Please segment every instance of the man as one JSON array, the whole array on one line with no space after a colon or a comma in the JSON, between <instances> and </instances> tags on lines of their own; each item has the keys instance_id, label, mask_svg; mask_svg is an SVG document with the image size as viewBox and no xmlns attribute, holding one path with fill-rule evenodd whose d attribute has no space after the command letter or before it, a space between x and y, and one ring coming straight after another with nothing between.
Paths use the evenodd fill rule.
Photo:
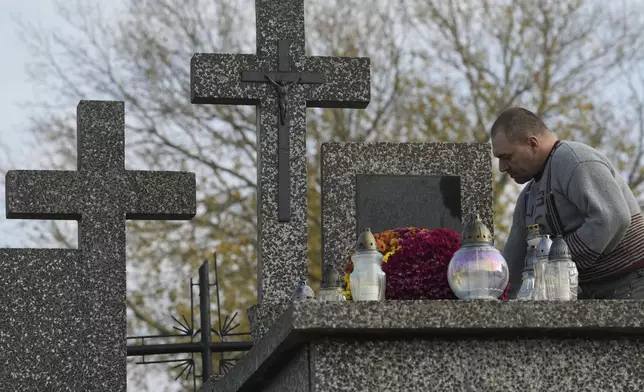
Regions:
<instances>
[{"instance_id":1,"label":"man","mask_svg":"<svg viewBox=\"0 0 644 392\"><path fill-rule=\"evenodd\" d=\"M521 285L521 275L526 253L526 225L539 224L547 235L561 234L566 242L579 271L580 299L598 299L621 298L644 299L644 220L638 203L628 185L610 162L596 150L582 143L570 141L561 141L548 129L537 115L523 108L514 107L502 112L491 128L492 151L499 160L499 168L519 184L527 184L518 197L509 236L503 253L510 270L510 296L514 299Z\"/></svg>"}]
</instances>

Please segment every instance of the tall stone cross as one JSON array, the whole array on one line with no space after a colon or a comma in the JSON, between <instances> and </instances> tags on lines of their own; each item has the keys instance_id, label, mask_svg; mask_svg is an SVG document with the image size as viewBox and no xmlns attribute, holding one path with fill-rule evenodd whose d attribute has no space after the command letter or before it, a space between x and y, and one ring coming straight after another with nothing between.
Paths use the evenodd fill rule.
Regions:
<instances>
[{"instance_id":1,"label":"tall stone cross","mask_svg":"<svg viewBox=\"0 0 644 392\"><path fill-rule=\"evenodd\" d=\"M17 316L19 329L8 325L0 335L0 367L5 367L2 356L10 354L12 365L17 370L7 387L13 390L108 391L126 392L126 219L167 220L172 219L189 220L196 214L196 182L194 173L177 172L125 170L124 139L124 102L80 101L77 110L77 171L9 171L6 176L7 218L78 220L79 248L65 253L55 249L0 249L0 319Z\"/></svg>"},{"instance_id":2,"label":"tall stone cross","mask_svg":"<svg viewBox=\"0 0 644 392\"><path fill-rule=\"evenodd\" d=\"M305 280L307 275L307 192L306 107L366 108L370 99L370 60L366 58L305 56L304 0L256 0L256 54L195 54L191 61L191 102L199 104L223 104L256 105L258 122L258 256L258 299L259 303L288 301L296 284Z\"/></svg>"}]
</instances>

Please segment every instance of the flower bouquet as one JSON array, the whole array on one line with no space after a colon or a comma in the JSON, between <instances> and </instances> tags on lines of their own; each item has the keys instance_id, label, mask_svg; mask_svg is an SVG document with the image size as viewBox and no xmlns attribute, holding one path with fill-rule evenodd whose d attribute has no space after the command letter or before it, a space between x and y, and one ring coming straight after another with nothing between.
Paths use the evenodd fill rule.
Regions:
<instances>
[{"instance_id":1,"label":"flower bouquet","mask_svg":"<svg viewBox=\"0 0 644 392\"><path fill-rule=\"evenodd\" d=\"M386 275L386 299L406 300L415 299L457 299L449 285L447 275L448 266L453 255L461 247L461 235L454 230L445 228L429 229L410 227L401 227L374 234L378 247L379 252L383 254L382 268ZM343 289L347 300L351 300L350 283L350 274L353 270L353 265L350 258L344 269L345 275L344 279L345 284ZM500 299L507 299L507 289Z\"/></svg>"}]
</instances>

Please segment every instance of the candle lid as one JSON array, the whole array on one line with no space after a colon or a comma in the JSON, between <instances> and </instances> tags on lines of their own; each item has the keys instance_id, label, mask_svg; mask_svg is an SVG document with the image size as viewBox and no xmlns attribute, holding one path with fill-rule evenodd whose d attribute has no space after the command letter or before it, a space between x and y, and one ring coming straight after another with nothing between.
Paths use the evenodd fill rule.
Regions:
<instances>
[{"instance_id":1,"label":"candle lid","mask_svg":"<svg viewBox=\"0 0 644 392\"><path fill-rule=\"evenodd\" d=\"M490 231L486 225L481 221L479 214L476 214L475 219L465 226L462 232L461 244L476 243L486 243L491 245L493 242L492 235Z\"/></svg>"},{"instance_id":2,"label":"candle lid","mask_svg":"<svg viewBox=\"0 0 644 392\"><path fill-rule=\"evenodd\" d=\"M570 250L565 241L560 235L556 235L552 241L549 252L549 259L559 259L563 258L567 259L571 259Z\"/></svg>"},{"instance_id":3,"label":"candle lid","mask_svg":"<svg viewBox=\"0 0 644 392\"><path fill-rule=\"evenodd\" d=\"M374 236L371 232L370 228L365 228L358 237L355 249L357 253L358 252L371 251L377 251L377 247L376 240Z\"/></svg>"},{"instance_id":4,"label":"candle lid","mask_svg":"<svg viewBox=\"0 0 644 392\"><path fill-rule=\"evenodd\" d=\"M323 270L322 278L321 283L321 288L325 289L338 288L342 287L343 279L334 267L329 263L325 263Z\"/></svg>"}]
</instances>

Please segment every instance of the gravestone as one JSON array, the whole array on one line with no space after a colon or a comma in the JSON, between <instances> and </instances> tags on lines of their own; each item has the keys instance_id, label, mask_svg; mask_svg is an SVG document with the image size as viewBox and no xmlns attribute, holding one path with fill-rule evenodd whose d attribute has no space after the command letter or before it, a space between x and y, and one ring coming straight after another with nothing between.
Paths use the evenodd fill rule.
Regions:
<instances>
[{"instance_id":1,"label":"gravestone","mask_svg":"<svg viewBox=\"0 0 644 392\"><path fill-rule=\"evenodd\" d=\"M126 294L125 219L166 220L172 219L189 220L196 214L196 183L194 174L182 172L124 170L124 103L107 101L80 101L77 110L77 171L9 171L6 176L6 205L8 218L78 220L78 249L0 249L0 319L3 323L0 333L0 390L23 391L126 391Z\"/></svg>"},{"instance_id":2,"label":"gravestone","mask_svg":"<svg viewBox=\"0 0 644 392\"><path fill-rule=\"evenodd\" d=\"M492 175L491 148L489 144L469 143L355 143L332 142L323 144L321 157L323 262L333 264L340 272L356 242L358 232L368 227L374 232L405 226L432 228L442 227L451 228L460 233L462 220L466 222L477 212L485 224L493 231Z\"/></svg>"},{"instance_id":3,"label":"gravestone","mask_svg":"<svg viewBox=\"0 0 644 392\"><path fill-rule=\"evenodd\" d=\"M220 104L253 105L257 106L258 148L258 306L248 309L252 332L259 326L268 327L290 302L293 291L298 283L305 281L307 276L307 196L306 107L365 108L370 101L370 63L368 58L305 56L304 0L255 0L257 54L195 54L191 61L191 102L198 104Z\"/></svg>"}]
</instances>

